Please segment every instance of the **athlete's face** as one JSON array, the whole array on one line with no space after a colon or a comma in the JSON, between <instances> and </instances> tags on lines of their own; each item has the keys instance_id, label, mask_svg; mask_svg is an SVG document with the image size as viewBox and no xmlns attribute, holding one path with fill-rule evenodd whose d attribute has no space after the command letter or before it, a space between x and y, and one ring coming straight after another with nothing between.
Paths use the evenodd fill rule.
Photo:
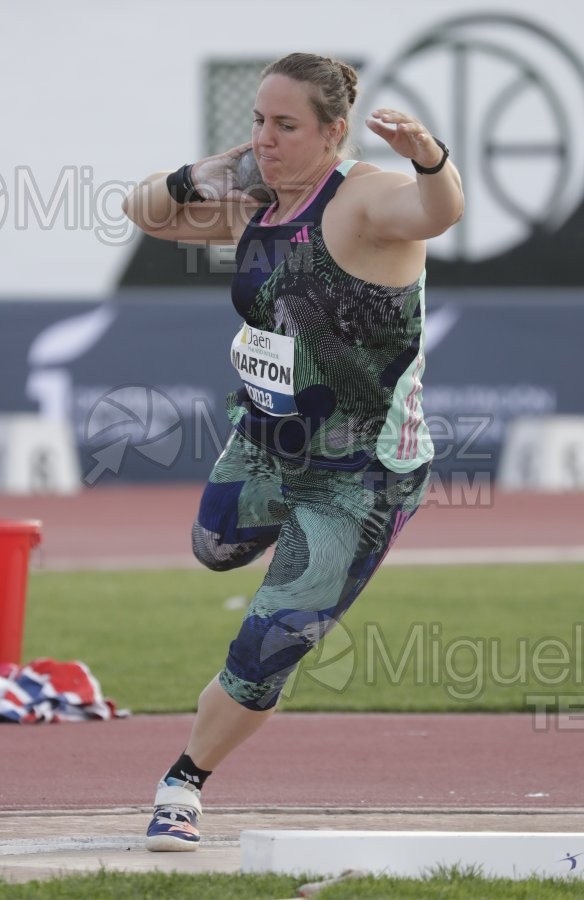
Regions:
<instances>
[{"instance_id":1,"label":"athlete's face","mask_svg":"<svg viewBox=\"0 0 584 900\"><path fill-rule=\"evenodd\" d=\"M332 164L336 155L336 145L344 127L344 120L325 126L320 124L310 102L308 84L277 74L273 74L266 77L261 83L256 97L252 133L253 150L265 183L273 187L297 185L310 182L312 175L321 171L324 166Z\"/></svg>"}]
</instances>

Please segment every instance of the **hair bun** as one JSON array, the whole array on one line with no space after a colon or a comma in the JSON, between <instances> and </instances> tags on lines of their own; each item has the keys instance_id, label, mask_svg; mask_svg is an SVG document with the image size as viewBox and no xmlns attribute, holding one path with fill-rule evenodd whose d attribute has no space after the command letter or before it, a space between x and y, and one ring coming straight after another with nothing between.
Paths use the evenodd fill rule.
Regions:
<instances>
[{"instance_id":1,"label":"hair bun","mask_svg":"<svg viewBox=\"0 0 584 900\"><path fill-rule=\"evenodd\" d=\"M340 70L344 80L350 107L354 104L357 94L357 88L358 76L356 70L351 66L342 62L336 62Z\"/></svg>"}]
</instances>

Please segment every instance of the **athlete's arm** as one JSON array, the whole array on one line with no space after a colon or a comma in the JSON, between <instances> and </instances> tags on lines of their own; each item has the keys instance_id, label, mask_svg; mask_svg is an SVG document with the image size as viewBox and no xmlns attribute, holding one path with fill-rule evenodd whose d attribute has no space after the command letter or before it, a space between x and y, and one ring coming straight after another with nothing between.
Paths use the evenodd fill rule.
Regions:
<instances>
[{"instance_id":1,"label":"athlete's arm","mask_svg":"<svg viewBox=\"0 0 584 900\"><path fill-rule=\"evenodd\" d=\"M464 202L460 174L448 158L440 171L433 174L417 174L415 178L396 172L380 172L361 176L359 188L366 225L376 240L388 241L399 240L413 241L424 240L441 234L462 217ZM378 110L367 121L368 127L382 138L401 155L414 160L421 166L431 168L442 161L443 151L423 125L404 114L391 110Z\"/></svg>"},{"instance_id":2,"label":"athlete's arm","mask_svg":"<svg viewBox=\"0 0 584 900\"><path fill-rule=\"evenodd\" d=\"M245 144L193 164L188 170L191 182L202 201L182 203L174 201L167 184L168 171L155 173L142 181L124 201L122 208L126 215L146 233L154 237L184 242L203 243L209 242L232 243L237 241L259 203L248 191L262 190L261 177L250 154L250 144Z\"/></svg>"},{"instance_id":3,"label":"athlete's arm","mask_svg":"<svg viewBox=\"0 0 584 900\"><path fill-rule=\"evenodd\" d=\"M180 204L171 199L166 180L169 172L160 172L151 175L137 185L133 192L123 201L122 210L146 234L161 239L189 243L214 243L229 244L236 243L257 206L256 201L239 199L219 200Z\"/></svg>"}]
</instances>

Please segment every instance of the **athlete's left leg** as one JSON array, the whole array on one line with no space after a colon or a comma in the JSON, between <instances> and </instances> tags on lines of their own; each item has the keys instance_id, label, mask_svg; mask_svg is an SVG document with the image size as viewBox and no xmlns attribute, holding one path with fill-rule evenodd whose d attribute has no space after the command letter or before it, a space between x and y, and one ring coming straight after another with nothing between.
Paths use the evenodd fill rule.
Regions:
<instances>
[{"instance_id":1,"label":"athlete's left leg","mask_svg":"<svg viewBox=\"0 0 584 900\"><path fill-rule=\"evenodd\" d=\"M420 505L430 475L427 464L407 475L392 474L377 462L361 472L352 473L299 469L281 462L284 493L290 514L282 526L271 565L263 582L249 606L237 638L232 642L224 670L202 693L187 752L204 769L211 771L236 747L262 726L275 708L280 691L298 662L334 625L362 591L403 528Z\"/></svg>"},{"instance_id":2,"label":"athlete's left leg","mask_svg":"<svg viewBox=\"0 0 584 900\"><path fill-rule=\"evenodd\" d=\"M299 470L282 462L282 477L290 515L283 525L268 572L247 611L237 638L232 642L226 664L219 677L219 684L231 698L250 711L261 712L273 707L287 678L301 659L335 624L366 585L408 520L420 505L429 477L429 467L425 464L406 476L390 472L377 462L358 473L307 469ZM221 741L211 747L196 723L192 746L200 758L216 765L222 755Z\"/></svg>"}]
</instances>

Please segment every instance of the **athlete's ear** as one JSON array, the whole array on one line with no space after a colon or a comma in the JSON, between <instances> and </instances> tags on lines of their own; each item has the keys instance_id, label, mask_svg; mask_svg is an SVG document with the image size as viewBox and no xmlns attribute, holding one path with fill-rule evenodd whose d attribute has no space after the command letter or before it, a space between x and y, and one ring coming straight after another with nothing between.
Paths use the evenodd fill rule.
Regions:
<instances>
[{"instance_id":1,"label":"athlete's ear","mask_svg":"<svg viewBox=\"0 0 584 900\"><path fill-rule=\"evenodd\" d=\"M339 144L346 132L347 126L346 120L342 118L339 118L328 126L328 135L329 139L335 146Z\"/></svg>"}]
</instances>

